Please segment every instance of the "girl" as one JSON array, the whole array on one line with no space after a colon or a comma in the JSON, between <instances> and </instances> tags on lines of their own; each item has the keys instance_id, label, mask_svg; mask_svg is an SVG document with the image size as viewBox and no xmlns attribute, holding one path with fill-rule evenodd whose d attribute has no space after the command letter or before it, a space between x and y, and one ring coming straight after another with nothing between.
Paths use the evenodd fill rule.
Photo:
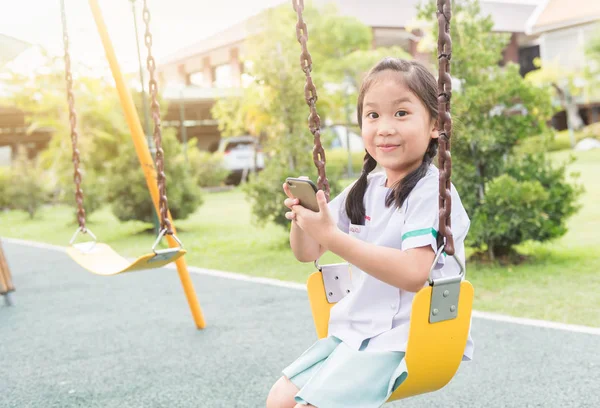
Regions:
<instances>
[{"instance_id":1,"label":"girl","mask_svg":"<svg viewBox=\"0 0 600 408\"><path fill-rule=\"evenodd\" d=\"M327 205L323 190L316 193L320 211L314 212L299 205L285 183L283 187L288 197L284 203L290 210L285 216L292 221L290 242L293 253L300 262L313 262L329 249L351 264L354 289L331 309L328 337L318 341L283 371L283 376L274 384L267 398L267 408L317 407L322 408L353 407L368 408L381 406L408 375L404 359L413 297L426 283L437 249L439 176L438 170L432 163L438 144L437 118L438 114L437 83L432 74L418 62L386 58L373 67L362 82L357 105L357 116L366 151L361 177ZM454 188L452 192L452 226L457 256L464 262L464 241L470 222ZM433 277L458 275L460 269L454 258L441 256L434 267ZM463 359L472 358L473 345L470 336ZM370 174L378 164L384 171Z\"/></svg>"}]
</instances>

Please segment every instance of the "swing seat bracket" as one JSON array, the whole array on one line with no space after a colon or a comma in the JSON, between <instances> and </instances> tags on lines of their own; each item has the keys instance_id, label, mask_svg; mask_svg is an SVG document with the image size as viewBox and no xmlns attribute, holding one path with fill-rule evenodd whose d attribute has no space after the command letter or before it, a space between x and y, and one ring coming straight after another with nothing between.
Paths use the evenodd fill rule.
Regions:
<instances>
[{"instance_id":1,"label":"swing seat bracket","mask_svg":"<svg viewBox=\"0 0 600 408\"><path fill-rule=\"evenodd\" d=\"M154 252L155 256L148 260L149 263L155 262L159 262L170 261L177 256L177 258L182 248L181 247L177 247L175 248L171 248L159 250L155 250Z\"/></svg>"},{"instance_id":2,"label":"swing seat bracket","mask_svg":"<svg viewBox=\"0 0 600 408\"><path fill-rule=\"evenodd\" d=\"M429 323L435 323L455 319L458 313L458 303L459 299L462 276L458 275L459 276L446 277L433 280L432 285L432 291L429 315Z\"/></svg>"},{"instance_id":3,"label":"swing seat bracket","mask_svg":"<svg viewBox=\"0 0 600 408\"><path fill-rule=\"evenodd\" d=\"M350 267L348 263L341 263L337 264L323 265L320 268L322 274L325 291L328 303L336 303L352 291L353 287L351 278Z\"/></svg>"}]
</instances>

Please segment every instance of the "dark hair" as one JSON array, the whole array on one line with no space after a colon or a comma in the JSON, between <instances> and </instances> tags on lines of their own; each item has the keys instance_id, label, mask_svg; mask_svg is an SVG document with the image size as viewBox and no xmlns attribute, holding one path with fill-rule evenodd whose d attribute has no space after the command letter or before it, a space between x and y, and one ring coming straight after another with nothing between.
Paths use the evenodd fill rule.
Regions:
<instances>
[{"instance_id":1,"label":"dark hair","mask_svg":"<svg viewBox=\"0 0 600 408\"><path fill-rule=\"evenodd\" d=\"M389 57L383 59L370 70L363 81L358 97L357 108L358 125L362 128L362 119L364 96L375 80L378 73L388 70L402 73L405 84L423 103L429 112L432 119L438 119L437 81L424 65L418 62ZM386 198L386 206L396 205L399 209L419 180L425 176L430 165L437 152L438 140L432 138L429 143L420 166L395 184ZM346 201L346 212L352 224L363 225L365 220L364 196L368 183L367 178L369 173L375 169L378 162L366 151L362 172L360 177L350 191Z\"/></svg>"}]
</instances>

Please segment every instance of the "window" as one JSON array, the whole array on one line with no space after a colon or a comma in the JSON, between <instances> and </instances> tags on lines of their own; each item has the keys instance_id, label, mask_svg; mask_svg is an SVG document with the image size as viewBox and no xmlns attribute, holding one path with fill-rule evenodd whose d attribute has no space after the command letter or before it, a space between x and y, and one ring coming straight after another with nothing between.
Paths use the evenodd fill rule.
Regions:
<instances>
[{"instance_id":1,"label":"window","mask_svg":"<svg viewBox=\"0 0 600 408\"><path fill-rule=\"evenodd\" d=\"M202 87L205 86L204 80L204 76L203 72L197 72L190 74L189 79L191 85L194 85Z\"/></svg>"},{"instance_id":2,"label":"window","mask_svg":"<svg viewBox=\"0 0 600 408\"><path fill-rule=\"evenodd\" d=\"M232 86L232 77L231 66L228 64L224 64L216 67L215 70L215 82L214 86L217 88L228 88Z\"/></svg>"},{"instance_id":3,"label":"window","mask_svg":"<svg viewBox=\"0 0 600 408\"><path fill-rule=\"evenodd\" d=\"M525 76L527 73L536 69L533 62L535 58L540 58L540 49L538 45L534 45L536 46L524 47L519 49L519 58L520 72L521 76Z\"/></svg>"}]
</instances>

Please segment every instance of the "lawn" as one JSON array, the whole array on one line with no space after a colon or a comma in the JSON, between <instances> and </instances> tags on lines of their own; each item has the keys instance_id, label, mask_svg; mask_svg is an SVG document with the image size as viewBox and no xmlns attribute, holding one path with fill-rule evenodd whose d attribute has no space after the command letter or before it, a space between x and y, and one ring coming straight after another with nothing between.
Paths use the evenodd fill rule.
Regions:
<instances>
[{"instance_id":1,"label":"lawn","mask_svg":"<svg viewBox=\"0 0 600 408\"><path fill-rule=\"evenodd\" d=\"M531 256L526 263L511 267L481 265L472 262L468 263L467 277L475 286L475 308L479 310L570 323L600 326L600 250L600 181L597 177L600 172L600 150L576 153L577 161L570 166L570 170L581 173L579 182L585 185L586 191L581 200L583 206L579 213L569 220L569 232L557 241L543 244L524 244L519 250ZM259 226L252 223L249 205L239 190L207 194L205 204L188 219L177 222L178 234L188 252L186 258L189 265L298 282L304 282L313 269L312 264L301 264L292 256L287 240L287 233L283 228L272 225ZM43 208L33 221L23 212L12 211L0 214L1 236L17 238L66 246L76 227L72 208L64 206ZM133 257L148 251L156 237L145 232L150 225L137 222L119 223L107 207L89 217L88 226L101 241L109 243L123 255ZM339 258L327 253L320 263L339 262ZM558 152L553 155L555 160L568 158L569 152Z\"/></svg>"}]
</instances>

